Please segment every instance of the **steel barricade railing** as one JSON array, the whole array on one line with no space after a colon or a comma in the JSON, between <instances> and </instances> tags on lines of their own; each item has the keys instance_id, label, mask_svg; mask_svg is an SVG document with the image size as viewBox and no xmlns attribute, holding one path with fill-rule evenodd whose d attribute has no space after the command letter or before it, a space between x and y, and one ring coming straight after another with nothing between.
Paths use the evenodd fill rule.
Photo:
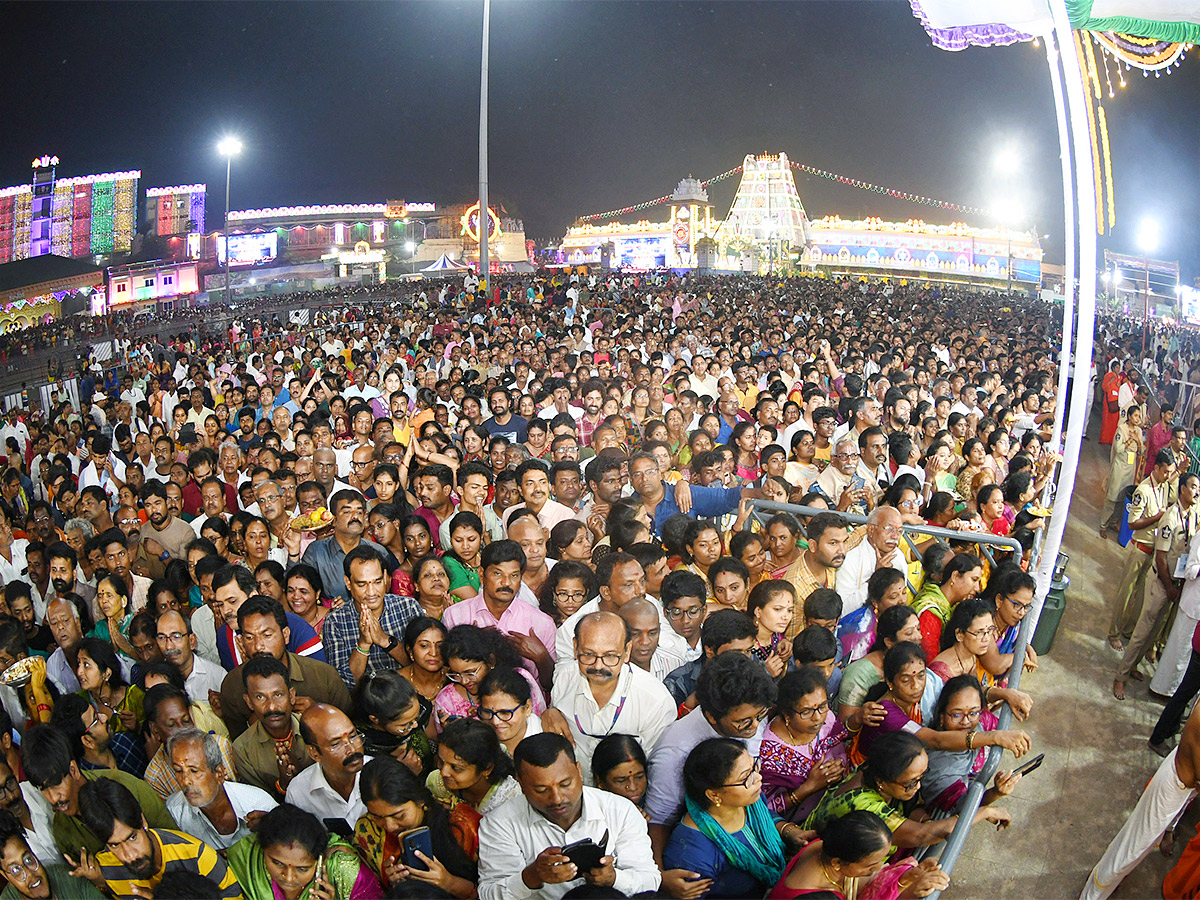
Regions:
<instances>
[{"instance_id":1,"label":"steel barricade railing","mask_svg":"<svg viewBox=\"0 0 1200 900\"><path fill-rule=\"evenodd\" d=\"M962 851L987 788L998 769L1004 752L1003 747L993 746L988 749L983 769L971 779L966 794L959 804L956 825L944 842L938 861L943 871L950 876ZM901 532L927 535L944 540L963 541L1011 550L1018 554L1022 554L1022 547L1016 540L987 533L951 530L934 526L904 524ZM819 508L756 499L751 501L752 516L762 522L758 510L793 513L798 516L809 516L833 511L853 524L866 524L867 516ZM1013 690L1019 689L1027 647L1032 636L1033 618L1027 615L1021 622L1012 655L1013 663L1008 674L1008 687ZM1012 721L1012 709L1005 702L999 714L998 730L1008 730ZM927 895L935 900L940 897L941 890ZM745 528L751 527L748 518ZM927 854L935 847L926 849Z\"/></svg>"}]
</instances>

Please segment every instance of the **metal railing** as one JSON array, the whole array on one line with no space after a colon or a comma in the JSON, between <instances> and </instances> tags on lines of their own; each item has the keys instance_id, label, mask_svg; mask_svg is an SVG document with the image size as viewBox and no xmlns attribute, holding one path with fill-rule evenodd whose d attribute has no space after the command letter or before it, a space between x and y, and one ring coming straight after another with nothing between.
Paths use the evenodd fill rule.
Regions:
<instances>
[{"instance_id":1,"label":"metal railing","mask_svg":"<svg viewBox=\"0 0 1200 900\"><path fill-rule=\"evenodd\" d=\"M1004 751L1003 747L993 746L988 748L983 769L970 779L967 791L957 808L958 819L952 832L941 844L923 848L925 855L930 855L940 846L941 850L938 861L943 871L949 876L961 854L986 790L999 768ZM909 534L921 534L947 541L953 540L974 543L992 559L988 546L1012 550L1019 556L1024 550L1016 540L987 533L951 530L933 526L903 524L901 533L914 553L916 549ZM1022 620L1012 654L1013 664L1007 676L1008 688L1015 690L1019 689L1025 655L1034 625L1034 617L1026 615ZM759 509L772 513L787 512L798 516L811 516L832 510L761 500L752 500L751 517L764 524ZM1006 730L1011 727L1013 713L1009 705L1004 703L999 715L997 730ZM857 514L837 512L851 524L865 524L868 517ZM941 896L941 890L927 895L935 900ZM1036 570L1036 557L1030 563L1030 570ZM744 527L750 528L750 518Z\"/></svg>"}]
</instances>

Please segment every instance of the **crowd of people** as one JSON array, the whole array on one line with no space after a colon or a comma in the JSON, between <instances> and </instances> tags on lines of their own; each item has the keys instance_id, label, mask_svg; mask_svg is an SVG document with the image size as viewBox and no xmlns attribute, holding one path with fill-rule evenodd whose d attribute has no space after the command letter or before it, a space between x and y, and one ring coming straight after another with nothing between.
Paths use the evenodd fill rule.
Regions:
<instances>
[{"instance_id":1,"label":"crowd of people","mask_svg":"<svg viewBox=\"0 0 1200 900\"><path fill-rule=\"evenodd\" d=\"M0 433L9 460L0 477L0 840L8 897L233 898L323 900L417 897L911 898L946 887L950 878L923 851L947 838L991 746L1023 758L1035 699L1008 684L1013 667L1036 670L1037 654L1012 652L1036 591L1028 561L1047 511L1037 502L1061 457L1045 445L1055 413L1055 310L1021 296L925 286L782 277L544 272L482 288L472 277L391 288L381 304L340 298L313 330L234 326L220 339L129 343L117 378L82 374L78 400L5 418ZM1022 776L1004 764L972 817L1003 827ZM959 532L950 542L905 529L929 524ZM1130 648L1152 646L1152 628L1137 625ZM997 712L1007 703L1019 727L1000 730Z\"/></svg>"}]
</instances>

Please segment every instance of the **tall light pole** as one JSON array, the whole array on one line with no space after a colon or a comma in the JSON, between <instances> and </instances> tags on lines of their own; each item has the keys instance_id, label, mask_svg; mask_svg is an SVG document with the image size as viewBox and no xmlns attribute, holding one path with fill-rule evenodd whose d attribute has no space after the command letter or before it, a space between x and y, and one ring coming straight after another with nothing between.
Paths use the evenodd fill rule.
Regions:
<instances>
[{"instance_id":1,"label":"tall light pole","mask_svg":"<svg viewBox=\"0 0 1200 900\"><path fill-rule=\"evenodd\" d=\"M226 197L224 227L225 267L225 304L229 304L231 299L230 288L230 271L231 257L229 239L230 191L231 164L232 157L240 152L242 148L242 142L238 138L231 136L226 136L218 144L217 151L227 159Z\"/></svg>"},{"instance_id":2,"label":"tall light pole","mask_svg":"<svg viewBox=\"0 0 1200 900\"><path fill-rule=\"evenodd\" d=\"M1144 218L1140 223L1138 235L1138 244L1143 254L1144 276L1144 307L1142 357L1145 357L1148 327L1148 312L1150 285L1149 276L1149 254L1157 249L1159 238L1159 226L1157 221L1151 218Z\"/></svg>"},{"instance_id":3,"label":"tall light pole","mask_svg":"<svg viewBox=\"0 0 1200 900\"><path fill-rule=\"evenodd\" d=\"M1006 292L1011 293L1012 275L1012 235L1011 230L1022 217L1020 203L1012 197L1012 181L1021 170L1023 154L1018 144L1013 140L997 148L991 163L994 171L1006 185L1006 193L996 207L1000 211L1002 223L1005 229L1007 244L1007 264L1006 269L1007 281Z\"/></svg>"},{"instance_id":4,"label":"tall light pole","mask_svg":"<svg viewBox=\"0 0 1200 900\"><path fill-rule=\"evenodd\" d=\"M488 79L489 57L490 15L490 0L483 0L483 15L481 67L479 140L479 213L478 228L480 244L479 271L480 284L486 291L489 274L488 243L490 223L488 212L488 163L487 159L488 139Z\"/></svg>"}]
</instances>

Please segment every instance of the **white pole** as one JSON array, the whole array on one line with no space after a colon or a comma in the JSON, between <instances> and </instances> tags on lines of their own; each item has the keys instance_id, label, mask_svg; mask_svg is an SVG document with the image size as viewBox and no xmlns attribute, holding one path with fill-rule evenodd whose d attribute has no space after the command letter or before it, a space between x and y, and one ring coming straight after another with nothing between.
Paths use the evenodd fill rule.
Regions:
<instances>
[{"instance_id":1,"label":"white pole","mask_svg":"<svg viewBox=\"0 0 1200 900\"><path fill-rule=\"evenodd\" d=\"M1050 71L1059 137L1064 197L1065 225L1065 272L1062 341L1054 421L1050 446L1058 451L1061 437L1067 402L1067 387L1070 376L1069 368L1074 331L1076 264L1074 236L1075 230L1075 213L1071 199L1071 169L1070 143L1058 50L1051 34L1046 39L1046 52Z\"/></svg>"},{"instance_id":2,"label":"white pole","mask_svg":"<svg viewBox=\"0 0 1200 900\"><path fill-rule=\"evenodd\" d=\"M490 270L489 266L488 243L490 221L488 213L488 122L487 118L488 106L489 37L490 27L490 0L483 0L483 15L480 98L479 143L479 210L478 227L480 244L479 273L480 286L486 288Z\"/></svg>"},{"instance_id":3,"label":"white pole","mask_svg":"<svg viewBox=\"0 0 1200 900\"><path fill-rule=\"evenodd\" d=\"M1078 320L1078 346L1075 356L1074 380L1071 397L1071 414L1067 427L1063 467L1059 476L1056 500L1050 520L1037 574L1038 589L1032 614L1035 628L1049 586L1068 517L1077 470L1085 416L1090 402L1088 387L1094 335L1096 290L1096 202L1093 166L1081 63L1078 56L1064 0L1048 0L1054 18L1055 32L1063 64L1075 165L1080 273ZM1068 232L1067 241L1074 238L1074 232Z\"/></svg>"}]
</instances>

